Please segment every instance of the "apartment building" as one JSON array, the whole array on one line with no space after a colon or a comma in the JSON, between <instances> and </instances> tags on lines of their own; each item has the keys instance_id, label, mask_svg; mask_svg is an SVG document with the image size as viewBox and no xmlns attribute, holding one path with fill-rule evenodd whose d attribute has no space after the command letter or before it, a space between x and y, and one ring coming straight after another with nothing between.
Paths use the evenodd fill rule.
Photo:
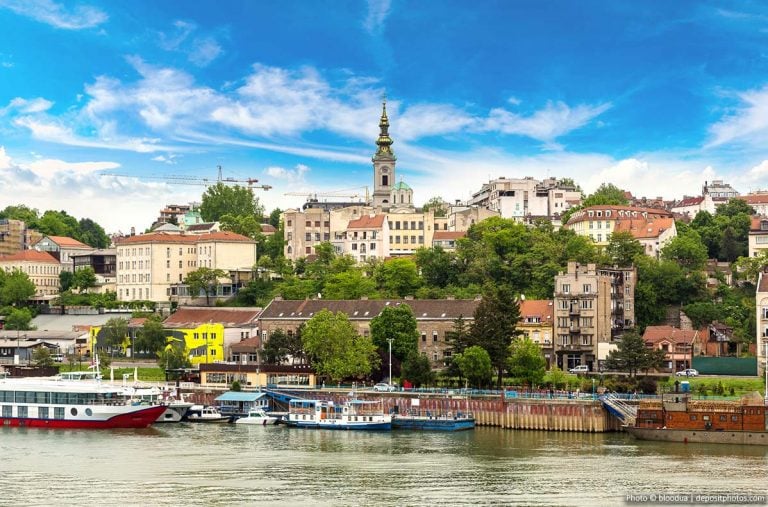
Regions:
<instances>
[{"instance_id":1,"label":"apartment building","mask_svg":"<svg viewBox=\"0 0 768 507\"><path fill-rule=\"evenodd\" d=\"M739 197L754 209L756 215L764 217L768 217L768 191L761 191L752 193Z\"/></svg>"},{"instance_id":2,"label":"apartment building","mask_svg":"<svg viewBox=\"0 0 768 507\"><path fill-rule=\"evenodd\" d=\"M364 216L349 222L345 234L343 250L343 254L350 255L359 263L369 260L382 259L389 257L390 253L387 238L389 231L389 227L385 214Z\"/></svg>"},{"instance_id":3,"label":"apartment building","mask_svg":"<svg viewBox=\"0 0 768 507\"><path fill-rule=\"evenodd\" d=\"M0 268L8 272L18 270L26 274L35 286L36 291L35 299L50 299L59 293L59 276L61 269L61 264L57 258L47 252L32 250L23 250L10 255L0 256Z\"/></svg>"},{"instance_id":4,"label":"apartment building","mask_svg":"<svg viewBox=\"0 0 768 507\"><path fill-rule=\"evenodd\" d=\"M553 300L532 300L524 299L519 303L520 315L520 320L517 326L517 331L520 336L527 338L539 345L546 360L549 369L554 361L553 347L554 327L554 304Z\"/></svg>"},{"instance_id":5,"label":"apartment building","mask_svg":"<svg viewBox=\"0 0 768 507\"><path fill-rule=\"evenodd\" d=\"M768 345L768 271L764 269L759 274L758 278L755 298L756 302L756 347L758 368L761 375L765 375L766 348Z\"/></svg>"},{"instance_id":6,"label":"apartment building","mask_svg":"<svg viewBox=\"0 0 768 507\"><path fill-rule=\"evenodd\" d=\"M474 194L469 204L483 207L499 212L500 216L522 222L528 222L536 218L544 218L551 220L557 217L581 199L581 192L572 186L563 184L554 178L549 178L539 181L531 177L519 178L511 178L501 177L484 184L480 191Z\"/></svg>"},{"instance_id":7,"label":"apartment building","mask_svg":"<svg viewBox=\"0 0 768 507\"><path fill-rule=\"evenodd\" d=\"M582 265L575 262L568 262L567 272L562 272L555 277L554 353L557 365L563 369L569 369L575 366L585 364L593 371L598 370L610 351L616 348L616 343L624 331L634 327L634 294L636 279L635 268L598 267L594 264Z\"/></svg>"},{"instance_id":8,"label":"apartment building","mask_svg":"<svg viewBox=\"0 0 768 507\"><path fill-rule=\"evenodd\" d=\"M284 300L276 298L264 310L258 318L258 327L261 332L262 343L266 342L276 329L280 329L289 334L296 333L300 325L304 324L318 312L325 309L335 313L340 311L346 314L361 336L370 336L370 321L382 312L384 308L404 304L410 306L416 319L419 336L418 343L419 351L428 357L434 370L447 366L452 355L445 334L453 330L454 321L461 315L468 325L472 323L475 310L480 302L479 298L471 300L417 300L413 299L395 300Z\"/></svg>"},{"instance_id":9,"label":"apartment building","mask_svg":"<svg viewBox=\"0 0 768 507\"><path fill-rule=\"evenodd\" d=\"M188 273L202 267L227 271L241 271L250 270L256 262L256 242L242 235L224 231L198 235L163 233L153 233L131 236L119 239L116 244L117 278L117 296L120 301L145 300L160 302L169 301L175 288L182 284Z\"/></svg>"},{"instance_id":10,"label":"apartment building","mask_svg":"<svg viewBox=\"0 0 768 507\"><path fill-rule=\"evenodd\" d=\"M389 233L388 242L389 251L391 256L413 255L418 248L431 247L435 230L434 209L423 212L413 209L387 213L387 217Z\"/></svg>"},{"instance_id":11,"label":"apartment building","mask_svg":"<svg viewBox=\"0 0 768 507\"><path fill-rule=\"evenodd\" d=\"M39 251L44 251L49 253L60 261L62 271L74 271L74 266L72 258L75 255L91 251L92 247L70 237L58 236L43 236L40 240L33 244L32 248Z\"/></svg>"},{"instance_id":12,"label":"apartment building","mask_svg":"<svg viewBox=\"0 0 768 507\"><path fill-rule=\"evenodd\" d=\"M660 252L677 234L675 221L672 217L654 218L652 217L648 219L643 218L624 220L620 220L616 222L614 232L629 232L643 246L645 254L656 259L660 258Z\"/></svg>"},{"instance_id":13,"label":"apartment building","mask_svg":"<svg viewBox=\"0 0 768 507\"><path fill-rule=\"evenodd\" d=\"M97 293L116 292L116 280L117 270L115 249L95 249L71 255L74 271L80 269L89 268L93 269L96 279L96 286L93 291Z\"/></svg>"},{"instance_id":14,"label":"apartment building","mask_svg":"<svg viewBox=\"0 0 768 507\"><path fill-rule=\"evenodd\" d=\"M43 236L36 231L28 229L24 221L11 219L0 219L0 256L4 256L11 255L26 249L32 244L38 241Z\"/></svg>"},{"instance_id":15,"label":"apartment building","mask_svg":"<svg viewBox=\"0 0 768 507\"><path fill-rule=\"evenodd\" d=\"M644 240L651 243L650 252L655 253L675 235L667 231L673 230L672 213L665 210L649 208L636 208L627 206L605 205L597 205L588 207L574 212L563 227L573 230L577 235L588 237L598 246L606 246L610 240L611 233L618 228L636 234Z\"/></svg>"},{"instance_id":16,"label":"apartment building","mask_svg":"<svg viewBox=\"0 0 768 507\"><path fill-rule=\"evenodd\" d=\"M304 210L290 209L285 211L282 216L284 222L286 243L284 249L284 254L286 258L294 261L302 257L306 257L316 254L315 249L320 243L331 240L331 230L330 211L320 208L309 208Z\"/></svg>"},{"instance_id":17,"label":"apartment building","mask_svg":"<svg viewBox=\"0 0 768 507\"><path fill-rule=\"evenodd\" d=\"M450 207L448 212L447 223L447 230L454 231L468 231L471 226L484 220L491 217L497 217L501 216L500 211L491 210L483 206L473 205L462 205L458 204Z\"/></svg>"}]
</instances>

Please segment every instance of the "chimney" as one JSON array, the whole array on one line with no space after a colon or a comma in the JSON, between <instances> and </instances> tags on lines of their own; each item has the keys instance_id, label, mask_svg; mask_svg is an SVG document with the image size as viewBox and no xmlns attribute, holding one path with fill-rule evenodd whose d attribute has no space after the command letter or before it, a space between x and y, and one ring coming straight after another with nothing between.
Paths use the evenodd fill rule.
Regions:
<instances>
[{"instance_id":1,"label":"chimney","mask_svg":"<svg viewBox=\"0 0 768 507\"><path fill-rule=\"evenodd\" d=\"M130 236L135 236L135 227L132 226L130 230Z\"/></svg>"}]
</instances>

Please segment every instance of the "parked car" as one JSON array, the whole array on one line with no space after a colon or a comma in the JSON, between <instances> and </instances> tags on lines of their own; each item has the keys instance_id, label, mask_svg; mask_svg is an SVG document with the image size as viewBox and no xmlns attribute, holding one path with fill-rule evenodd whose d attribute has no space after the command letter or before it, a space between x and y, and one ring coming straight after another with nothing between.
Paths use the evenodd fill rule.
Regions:
<instances>
[{"instance_id":1,"label":"parked car","mask_svg":"<svg viewBox=\"0 0 768 507\"><path fill-rule=\"evenodd\" d=\"M699 375L699 373L696 369L690 368L676 372L675 375L678 376L695 377Z\"/></svg>"},{"instance_id":2,"label":"parked car","mask_svg":"<svg viewBox=\"0 0 768 507\"><path fill-rule=\"evenodd\" d=\"M373 386L374 391L381 392L391 392L395 391L395 387L392 385L387 383L381 382L382 383L378 383Z\"/></svg>"},{"instance_id":3,"label":"parked car","mask_svg":"<svg viewBox=\"0 0 768 507\"><path fill-rule=\"evenodd\" d=\"M54 362L62 363L66 359L64 354L52 354L51 357Z\"/></svg>"},{"instance_id":4,"label":"parked car","mask_svg":"<svg viewBox=\"0 0 768 507\"><path fill-rule=\"evenodd\" d=\"M588 365L579 365L569 369L568 371L573 374L588 373L589 369Z\"/></svg>"}]
</instances>

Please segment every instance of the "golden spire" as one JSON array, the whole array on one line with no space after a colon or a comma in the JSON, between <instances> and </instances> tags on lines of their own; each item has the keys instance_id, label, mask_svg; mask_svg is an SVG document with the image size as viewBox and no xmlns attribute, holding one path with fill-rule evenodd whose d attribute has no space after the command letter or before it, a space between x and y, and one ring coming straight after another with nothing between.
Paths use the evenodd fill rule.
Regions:
<instances>
[{"instance_id":1,"label":"golden spire","mask_svg":"<svg viewBox=\"0 0 768 507\"><path fill-rule=\"evenodd\" d=\"M394 153L391 147L394 141L390 138L388 133L389 123L386 110L386 97L384 95L382 105L382 112L379 125L380 129L380 133L376 143L378 147L375 156L386 156L394 158Z\"/></svg>"}]
</instances>

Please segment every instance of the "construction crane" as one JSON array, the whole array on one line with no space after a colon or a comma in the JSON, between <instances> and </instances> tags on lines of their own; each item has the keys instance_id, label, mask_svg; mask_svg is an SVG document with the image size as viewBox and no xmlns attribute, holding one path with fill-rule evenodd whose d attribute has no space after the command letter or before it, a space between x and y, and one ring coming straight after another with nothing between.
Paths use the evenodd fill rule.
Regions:
<instances>
[{"instance_id":1,"label":"construction crane","mask_svg":"<svg viewBox=\"0 0 768 507\"><path fill-rule=\"evenodd\" d=\"M329 197L342 197L352 199L359 199L363 197L359 192L355 193L346 193L355 190L360 190L364 189L364 201L362 202L368 203L370 199L369 197L368 186L362 187L354 187L350 189L345 189L327 192L289 192L282 194L288 196L300 196L305 197L308 201L313 200L317 201L318 198Z\"/></svg>"},{"instance_id":2,"label":"construction crane","mask_svg":"<svg viewBox=\"0 0 768 507\"><path fill-rule=\"evenodd\" d=\"M143 180L149 179L154 180L161 180L170 184L185 185L210 186L220 183L225 184L245 184L250 189L257 189L270 190L273 186L264 184L260 185L255 185L260 180L253 178L241 179L237 179L229 177L223 178L221 166L217 166L218 170L218 176L216 180L179 175L155 176L141 176L108 172L102 172L99 176L108 176L132 178Z\"/></svg>"}]
</instances>

